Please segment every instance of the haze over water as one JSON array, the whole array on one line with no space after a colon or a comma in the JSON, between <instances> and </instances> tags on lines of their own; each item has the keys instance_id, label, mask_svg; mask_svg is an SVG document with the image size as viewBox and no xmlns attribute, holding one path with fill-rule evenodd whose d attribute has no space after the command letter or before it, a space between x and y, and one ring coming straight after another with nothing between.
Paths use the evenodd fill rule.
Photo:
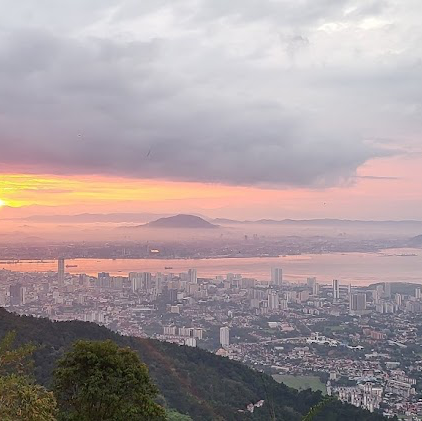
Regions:
<instances>
[{"instance_id":1,"label":"haze over water","mask_svg":"<svg viewBox=\"0 0 422 421\"><path fill-rule=\"evenodd\" d=\"M312 255L287 256L275 258L229 258L207 259L81 259L66 260L66 264L77 267L67 267L66 272L74 274L83 273L96 276L100 272L104 271L116 276L125 276L132 271L141 271L171 273L177 274L186 271L190 268L197 268L199 277L213 277L230 273L240 273L244 277L251 277L264 281L269 279L271 267L282 267L284 272L284 279L294 282L304 281L308 277L316 276L321 283L330 283L333 278L338 279L345 284L351 282L355 285L366 285L376 282L403 282L422 283L422 251L418 249L390 249L379 253L339 253ZM25 272L57 271L57 262L52 260L42 262L24 261L13 264L1 262L0 268ZM164 269L169 267L173 269Z\"/></svg>"}]
</instances>

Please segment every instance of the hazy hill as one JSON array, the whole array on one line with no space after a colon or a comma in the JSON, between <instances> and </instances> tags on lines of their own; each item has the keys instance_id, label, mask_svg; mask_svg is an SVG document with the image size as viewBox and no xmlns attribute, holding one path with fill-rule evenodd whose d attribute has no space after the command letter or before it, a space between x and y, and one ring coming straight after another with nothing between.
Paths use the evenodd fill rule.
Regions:
<instances>
[{"instance_id":1,"label":"hazy hill","mask_svg":"<svg viewBox=\"0 0 422 421\"><path fill-rule=\"evenodd\" d=\"M270 219L248 220L238 220L223 218L217 218L212 221L219 224L249 224L254 225L258 224L267 225L304 225L327 226L369 226L367 225L380 226L422 226L422 221L414 220L364 220L328 219L284 219L280 220Z\"/></svg>"},{"instance_id":2,"label":"hazy hill","mask_svg":"<svg viewBox=\"0 0 422 421\"><path fill-rule=\"evenodd\" d=\"M143 227L154 228L167 228L188 229L192 228L199 229L203 229L218 228L218 225L212 224L200 217L192 215L180 214L178 215L161 218L143 225Z\"/></svg>"},{"instance_id":3,"label":"hazy hill","mask_svg":"<svg viewBox=\"0 0 422 421\"><path fill-rule=\"evenodd\" d=\"M415 291L417 288L421 288L421 284L402 282L392 282L390 283L391 287L391 293L394 294L398 293L399 294L415 296ZM375 283L368 286L369 289L375 290L377 286L383 286L384 288L385 283L383 282L377 282L379 283Z\"/></svg>"},{"instance_id":4,"label":"hazy hill","mask_svg":"<svg viewBox=\"0 0 422 421\"><path fill-rule=\"evenodd\" d=\"M409 246L414 247L418 247L422 246L422 235L419 235L414 237L409 240Z\"/></svg>"},{"instance_id":5,"label":"hazy hill","mask_svg":"<svg viewBox=\"0 0 422 421\"><path fill-rule=\"evenodd\" d=\"M212 354L203 350L145 339L123 337L105 328L91 323L79 322L55 322L45 319L13 315L0 307L0 338L8 331L16 331L19 344L31 341L41 346L35 355L35 368L38 381L48 386L57 359L78 339L103 340L110 339L122 346L129 346L137 351L142 359L148 366L152 377L161 391L160 403L181 413L190 415L193 420L210 421L264 420L289 421L300 421L310 408L321 400L321 394L309 390L299 392L275 381L269 376L253 370L239 363ZM335 402L325 408L313 421L380 421L386 418L351 406ZM264 406L256 409L254 413L243 412L249 403L255 403L262 399L265 401Z\"/></svg>"}]
</instances>

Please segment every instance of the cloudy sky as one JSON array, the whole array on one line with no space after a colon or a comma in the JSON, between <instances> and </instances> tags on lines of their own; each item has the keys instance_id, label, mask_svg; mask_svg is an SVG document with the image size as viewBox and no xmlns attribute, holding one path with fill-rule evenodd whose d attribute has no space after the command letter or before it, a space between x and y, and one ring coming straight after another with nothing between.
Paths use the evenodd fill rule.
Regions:
<instances>
[{"instance_id":1,"label":"cloudy sky","mask_svg":"<svg viewBox=\"0 0 422 421\"><path fill-rule=\"evenodd\" d=\"M60 213L137 210L163 212L201 212L216 216L239 217L328 217L374 219L422 219L422 25L422 1L416 0L25 0L0 0L0 203L30 211Z\"/></svg>"}]
</instances>

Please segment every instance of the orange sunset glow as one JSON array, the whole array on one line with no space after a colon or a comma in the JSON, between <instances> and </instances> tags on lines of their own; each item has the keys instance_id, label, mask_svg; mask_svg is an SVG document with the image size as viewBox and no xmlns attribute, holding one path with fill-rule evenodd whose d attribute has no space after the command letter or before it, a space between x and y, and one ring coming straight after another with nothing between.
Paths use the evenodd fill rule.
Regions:
<instances>
[{"instance_id":1,"label":"orange sunset glow","mask_svg":"<svg viewBox=\"0 0 422 421\"><path fill-rule=\"evenodd\" d=\"M407 421L422 420L422 0L0 0L0 339L0 420L43 421L84 420L224 421L257 420Z\"/></svg>"},{"instance_id":2,"label":"orange sunset glow","mask_svg":"<svg viewBox=\"0 0 422 421\"><path fill-rule=\"evenodd\" d=\"M275 218L421 219L422 131L420 115L420 42L408 33L419 33L417 16L403 2L392 2L388 8L363 8L358 1L349 7L342 5L327 12L316 5L308 20L298 7L268 4L259 11L251 7L248 13L228 6L215 9L199 6L202 12L170 2L165 5L136 10L124 1L114 5L76 6L69 21L55 6L47 15L43 8L11 6L10 20L5 21L5 41L0 47L1 78L0 91L5 100L0 119L0 218L10 219L42 214L108 213L113 212L196 213L211 217L250 219Z\"/></svg>"},{"instance_id":3,"label":"orange sunset glow","mask_svg":"<svg viewBox=\"0 0 422 421\"><path fill-rule=\"evenodd\" d=\"M244 218L286 217L293 218L298 215L302 218L329 216L333 217L352 218L367 215L369 203L373 211L371 218L393 218L398 210L409 218L417 218L417 211L422 195L422 186L414 176L421 169L421 161L419 157L391 157L370 162L359 169L357 177L337 187L317 189L297 188L269 188L235 186L207 183L180 182L88 175L71 176L14 174L2 174L0 181L1 206L10 206L24 213L25 209L35 205L45 213L75 213L97 210L119 212L127 211L129 206L131 210L146 210L163 213L201 211L220 217L234 217L239 214ZM397 207L390 208L389 200L392 194L398 200Z\"/></svg>"}]
</instances>

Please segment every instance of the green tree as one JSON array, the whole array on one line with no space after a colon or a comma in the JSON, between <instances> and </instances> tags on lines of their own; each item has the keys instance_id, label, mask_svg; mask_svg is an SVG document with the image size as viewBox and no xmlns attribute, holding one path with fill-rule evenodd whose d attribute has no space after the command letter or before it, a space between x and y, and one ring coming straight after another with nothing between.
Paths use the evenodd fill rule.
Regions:
<instances>
[{"instance_id":1,"label":"green tree","mask_svg":"<svg viewBox=\"0 0 422 421\"><path fill-rule=\"evenodd\" d=\"M187 415L181 414L174 410L168 410L166 414L168 421L192 421L192 419L191 417Z\"/></svg>"},{"instance_id":2,"label":"green tree","mask_svg":"<svg viewBox=\"0 0 422 421\"><path fill-rule=\"evenodd\" d=\"M56 402L53 394L40 385L33 384L31 377L29 375L32 365L31 356L35 349L35 346L29 344L16 348L13 347L16 335L14 332L9 332L0 342L0 419L3 421L54 421L56 412Z\"/></svg>"},{"instance_id":3,"label":"green tree","mask_svg":"<svg viewBox=\"0 0 422 421\"><path fill-rule=\"evenodd\" d=\"M302 421L312 421L326 406L334 400L332 397L325 397L316 405L312 407L309 411L305 416Z\"/></svg>"},{"instance_id":4,"label":"green tree","mask_svg":"<svg viewBox=\"0 0 422 421\"><path fill-rule=\"evenodd\" d=\"M56 402L53 394L40 385L30 383L26 377L11 374L7 376L0 377L0 419L3 421L52 421L56 420L55 414L56 412Z\"/></svg>"},{"instance_id":5,"label":"green tree","mask_svg":"<svg viewBox=\"0 0 422 421\"><path fill-rule=\"evenodd\" d=\"M16 332L8 332L0 342L0 376L4 376L10 374L23 375L27 375L30 373L32 366L32 362L31 357L36 348L35 346L29 343L18 348L14 347L16 336Z\"/></svg>"},{"instance_id":6,"label":"green tree","mask_svg":"<svg viewBox=\"0 0 422 421\"><path fill-rule=\"evenodd\" d=\"M153 401L159 391L150 379L147 367L140 360L137 354L129 348L120 348L113 341L77 341L71 350L58 362L58 366L54 373L54 388L63 420L92 421L111 421L166 420L164 409Z\"/></svg>"}]
</instances>

